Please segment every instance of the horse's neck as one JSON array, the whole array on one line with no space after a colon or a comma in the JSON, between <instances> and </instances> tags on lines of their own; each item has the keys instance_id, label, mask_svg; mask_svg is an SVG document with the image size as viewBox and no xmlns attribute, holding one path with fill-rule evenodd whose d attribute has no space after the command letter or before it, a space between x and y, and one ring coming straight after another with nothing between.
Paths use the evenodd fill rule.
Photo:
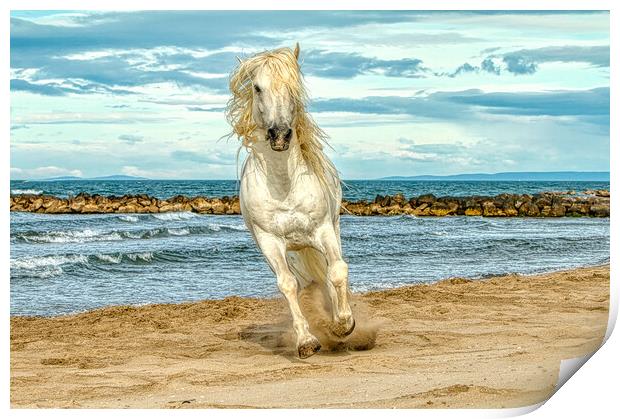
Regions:
<instances>
[{"instance_id":1,"label":"horse's neck","mask_svg":"<svg viewBox=\"0 0 620 419\"><path fill-rule=\"evenodd\" d=\"M302 155L296 137L291 143L288 150L279 152L272 151L267 141L262 141L252 146L253 150L254 158L258 159L263 169L261 171L265 177L271 193L275 197L282 197L288 195L295 184L298 174L302 173L307 171L307 167Z\"/></svg>"}]
</instances>

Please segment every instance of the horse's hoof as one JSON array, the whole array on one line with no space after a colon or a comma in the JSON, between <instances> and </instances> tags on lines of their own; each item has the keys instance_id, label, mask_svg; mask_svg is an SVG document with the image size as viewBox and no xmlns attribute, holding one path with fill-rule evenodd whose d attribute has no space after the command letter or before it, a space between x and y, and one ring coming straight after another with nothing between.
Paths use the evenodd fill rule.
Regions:
<instances>
[{"instance_id":1,"label":"horse's hoof","mask_svg":"<svg viewBox=\"0 0 620 419\"><path fill-rule=\"evenodd\" d=\"M299 346L298 349L299 358L305 359L313 355L321 349L321 345L317 339L313 337L313 339Z\"/></svg>"},{"instance_id":2,"label":"horse's hoof","mask_svg":"<svg viewBox=\"0 0 620 419\"><path fill-rule=\"evenodd\" d=\"M354 318L353 321L351 328L346 332L345 332L344 336L347 336L351 334L354 330L356 325L355 320Z\"/></svg>"},{"instance_id":3,"label":"horse's hoof","mask_svg":"<svg viewBox=\"0 0 620 419\"><path fill-rule=\"evenodd\" d=\"M331 329L332 329L332 333L338 337L343 338L348 336L354 331L355 327L356 324L354 319L352 319L352 324L350 328L348 330L344 328L342 324L334 324Z\"/></svg>"}]
</instances>

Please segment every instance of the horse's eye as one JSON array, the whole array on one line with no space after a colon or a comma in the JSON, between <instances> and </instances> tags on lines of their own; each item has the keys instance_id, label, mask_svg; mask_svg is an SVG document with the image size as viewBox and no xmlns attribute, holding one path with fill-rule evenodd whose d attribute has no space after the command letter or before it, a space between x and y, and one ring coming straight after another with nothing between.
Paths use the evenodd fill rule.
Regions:
<instances>
[{"instance_id":1,"label":"horse's eye","mask_svg":"<svg viewBox=\"0 0 620 419\"><path fill-rule=\"evenodd\" d=\"M259 86L258 85L254 85L254 89L256 93L261 93L261 90Z\"/></svg>"}]
</instances>

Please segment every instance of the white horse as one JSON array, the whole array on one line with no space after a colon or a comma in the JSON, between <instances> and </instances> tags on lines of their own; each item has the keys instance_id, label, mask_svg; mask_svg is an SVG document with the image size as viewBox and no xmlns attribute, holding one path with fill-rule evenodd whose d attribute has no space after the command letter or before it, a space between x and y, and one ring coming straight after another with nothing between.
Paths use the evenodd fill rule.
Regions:
<instances>
[{"instance_id":1,"label":"white horse","mask_svg":"<svg viewBox=\"0 0 620 419\"><path fill-rule=\"evenodd\" d=\"M239 62L230 79L231 98L227 107L227 117L234 131L250 152L243 165L240 186L240 206L246 225L276 276L278 286L288 303L293 319L299 357L305 359L320 350L321 346L317 338L310 333L308 323L299 306L298 295L300 290L313 281L318 282L331 305L332 319L331 332L341 338L353 332L355 324L348 299L348 266L342 258L339 221L341 198L340 180L333 164L323 152L322 144L326 136L305 110L307 98L298 61L299 44L294 49L284 48L260 53Z\"/></svg>"}]
</instances>

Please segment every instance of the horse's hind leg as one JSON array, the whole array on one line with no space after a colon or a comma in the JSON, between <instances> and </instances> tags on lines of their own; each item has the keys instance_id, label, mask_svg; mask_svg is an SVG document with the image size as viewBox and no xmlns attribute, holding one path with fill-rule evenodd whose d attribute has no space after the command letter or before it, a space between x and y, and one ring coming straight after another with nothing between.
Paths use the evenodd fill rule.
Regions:
<instances>
[{"instance_id":1,"label":"horse's hind leg","mask_svg":"<svg viewBox=\"0 0 620 419\"><path fill-rule=\"evenodd\" d=\"M308 358L320 350L321 346L317 338L310 333L308 323L303 314L300 308L298 298L298 284L296 278L291 272L286 261L286 247L283 241L272 235L261 231L255 231L255 237L260 248L276 276L279 289L286 299L288 303L293 319L293 326L296 333L297 341L297 349L300 358Z\"/></svg>"},{"instance_id":2,"label":"horse's hind leg","mask_svg":"<svg viewBox=\"0 0 620 419\"><path fill-rule=\"evenodd\" d=\"M336 297L336 305L332 307L333 321L332 332L339 337L343 337L352 333L355 327L355 323L349 303L348 266L342 258L341 250L339 242L336 236L336 231L331 228L326 228L321 235L321 243L327 262L327 286L331 295L335 289Z\"/></svg>"}]
</instances>

